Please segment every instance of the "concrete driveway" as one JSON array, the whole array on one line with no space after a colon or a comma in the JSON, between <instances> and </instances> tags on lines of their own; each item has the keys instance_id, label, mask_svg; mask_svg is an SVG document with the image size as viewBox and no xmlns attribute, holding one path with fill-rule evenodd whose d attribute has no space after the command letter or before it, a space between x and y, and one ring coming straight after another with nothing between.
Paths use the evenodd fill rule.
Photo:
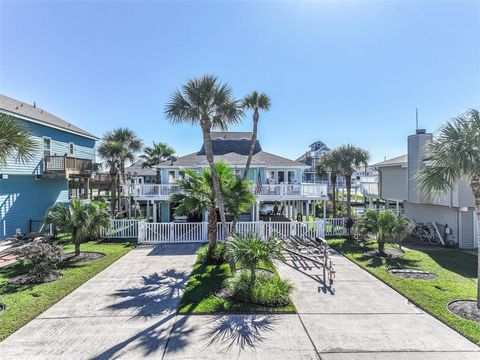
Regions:
<instances>
[{"instance_id":1,"label":"concrete driveway","mask_svg":"<svg viewBox=\"0 0 480 360\"><path fill-rule=\"evenodd\" d=\"M133 359L150 357L160 359L323 359L331 360L356 359L480 359L478 347L432 317L412 305L403 297L343 257L334 253L337 275L334 292L327 291L319 281L320 269L302 261L289 261L279 267L281 274L295 283L294 301L300 314L292 315L252 315L178 316L175 312L194 260L195 245L170 245L163 248L137 248L86 283L0 344L0 359Z\"/></svg>"}]
</instances>

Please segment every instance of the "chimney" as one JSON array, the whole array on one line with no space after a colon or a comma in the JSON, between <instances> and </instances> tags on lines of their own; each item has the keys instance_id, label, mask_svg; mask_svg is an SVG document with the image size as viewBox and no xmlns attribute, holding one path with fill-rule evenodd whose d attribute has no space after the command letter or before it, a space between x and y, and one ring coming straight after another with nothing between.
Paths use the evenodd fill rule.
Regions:
<instances>
[{"instance_id":1,"label":"chimney","mask_svg":"<svg viewBox=\"0 0 480 360\"><path fill-rule=\"evenodd\" d=\"M427 156L427 145L431 142L433 137L432 133L427 133L425 129L417 129L415 134L408 136L408 201L414 203L421 203L425 201L425 195L420 186L416 177L418 173L424 166L424 161Z\"/></svg>"}]
</instances>

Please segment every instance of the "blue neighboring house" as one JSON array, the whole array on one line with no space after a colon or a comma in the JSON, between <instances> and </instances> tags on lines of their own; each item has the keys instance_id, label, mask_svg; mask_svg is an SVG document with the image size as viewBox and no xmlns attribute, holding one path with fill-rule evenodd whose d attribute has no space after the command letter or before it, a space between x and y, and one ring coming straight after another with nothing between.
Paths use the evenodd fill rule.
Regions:
<instances>
[{"instance_id":1,"label":"blue neighboring house","mask_svg":"<svg viewBox=\"0 0 480 360\"><path fill-rule=\"evenodd\" d=\"M29 130L36 149L33 158L27 162L23 163L14 158L7 159L7 164L0 168L0 240L10 237L18 233L26 233L39 230L47 208L58 202L67 202L73 197L88 198L90 177L95 158L95 145L98 138L84 130L40 108L0 94L0 113L12 116Z\"/></svg>"}]
</instances>

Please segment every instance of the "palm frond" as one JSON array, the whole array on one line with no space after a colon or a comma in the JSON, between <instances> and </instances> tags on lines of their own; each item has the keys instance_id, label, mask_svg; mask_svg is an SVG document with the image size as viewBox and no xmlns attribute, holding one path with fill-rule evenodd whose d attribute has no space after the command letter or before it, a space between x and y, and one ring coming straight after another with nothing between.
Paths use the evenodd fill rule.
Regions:
<instances>
[{"instance_id":1,"label":"palm frond","mask_svg":"<svg viewBox=\"0 0 480 360\"><path fill-rule=\"evenodd\" d=\"M5 165L8 158L12 158L16 161L25 162L33 158L36 147L34 142L27 127L22 124L11 116L2 113L0 116L0 166Z\"/></svg>"}]
</instances>

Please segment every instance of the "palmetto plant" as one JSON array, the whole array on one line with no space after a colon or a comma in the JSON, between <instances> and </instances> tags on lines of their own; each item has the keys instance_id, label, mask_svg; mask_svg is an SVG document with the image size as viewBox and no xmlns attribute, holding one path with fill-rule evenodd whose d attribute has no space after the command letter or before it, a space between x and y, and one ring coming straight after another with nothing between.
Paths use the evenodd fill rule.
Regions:
<instances>
[{"instance_id":1,"label":"palmetto plant","mask_svg":"<svg viewBox=\"0 0 480 360\"><path fill-rule=\"evenodd\" d=\"M333 156L337 156L339 163L339 168L342 176L344 176L347 195L347 217L351 219L351 188L352 174L358 167L362 166L367 166L370 156L367 150L365 150L350 144L346 145L343 145L333 150Z\"/></svg>"},{"instance_id":2,"label":"palmetto plant","mask_svg":"<svg viewBox=\"0 0 480 360\"><path fill-rule=\"evenodd\" d=\"M174 194L170 198L172 202L179 204L175 210L175 214L180 215L185 215L200 214L206 211L209 211L208 224L209 254L216 247L217 241L217 203L214 189L213 178L210 169L206 168L199 173L189 169L185 169L185 178L181 179L177 181L181 191ZM254 199L253 195L249 190L249 185L248 181L238 179L228 165L224 163L216 163L215 167L223 197L225 200L225 207L226 211L234 216L249 208Z\"/></svg>"},{"instance_id":3,"label":"palmetto plant","mask_svg":"<svg viewBox=\"0 0 480 360\"><path fill-rule=\"evenodd\" d=\"M282 251L283 252L284 247L282 242L278 239L274 237L264 240L260 238L255 234L250 234L245 237L235 234L228 240L227 247L227 256L230 258L242 268L247 269L250 273L251 286L255 285L256 273L256 269L261 265L265 266L268 268L275 268L275 261L284 259Z\"/></svg>"},{"instance_id":4,"label":"palmetto plant","mask_svg":"<svg viewBox=\"0 0 480 360\"><path fill-rule=\"evenodd\" d=\"M73 199L69 205L60 204L55 204L47 210L45 221L46 224L51 224L56 227L62 232L71 234L72 240L75 246L75 255L80 255L80 244L84 239L96 236L104 229L107 229L110 225L111 221L110 215L106 210L91 203L85 203L78 199Z\"/></svg>"},{"instance_id":5,"label":"palmetto plant","mask_svg":"<svg viewBox=\"0 0 480 360\"><path fill-rule=\"evenodd\" d=\"M243 99L243 107L246 109L253 110L253 129L250 143L249 152L246 165L244 172L243 178L247 178L249 169L253 155L257 138L259 115L259 110L268 111L271 106L271 102L269 97L264 93L260 93L255 90Z\"/></svg>"},{"instance_id":6,"label":"palmetto plant","mask_svg":"<svg viewBox=\"0 0 480 360\"><path fill-rule=\"evenodd\" d=\"M34 144L31 137L28 129L19 122L17 121L11 116L1 113L0 116L0 166L5 165L8 158L14 158L18 161L24 162L32 158L35 148Z\"/></svg>"},{"instance_id":7,"label":"palmetto plant","mask_svg":"<svg viewBox=\"0 0 480 360\"><path fill-rule=\"evenodd\" d=\"M153 142L153 146L151 147L148 146L144 148L144 154L139 157L142 161L142 167L151 167L171 158L175 154L175 150L171 147L165 143L157 143Z\"/></svg>"},{"instance_id":8,"label":"palmetto plant","mask_svg":"<svg viewBox=\"0 0 480 360\"><path fill-rule=\"evenodd\" d=\"M423 188L428 192L432 192L434 196L438 194L442 194L449 190L452 190L459 180L465 179L469 181L472 190L474 195L477 217L480 220L480 117L478 109L471 109L465 113L454 118L442 127L437 135L428 147L430 163L419 172L418 177ZM477 305L480 309L480 281L478 281ZM479 249L479 262L478 271L480 276L480 246ZM479 220L476 225L480 226Z\"/></svg>"},{"instance_id":9,"label":"palmetto plant","mask_svg":"<svg viewBox=\"0 0 480 360\"><path fill-rule=\"evenodd\" d=\"M173 123L186 123L200 126L202 131L206 158L209 164L214 187L215 195L222 223L223 232L226 236L228 233L226 222L224 202L214 162L214 157L210 132L214 128L218 128L222 130L227 130L229 126L240 122L243 115L243 111L238 101L234 99L231 87L227 84L222 84L216 76L208 75L189 80L184 84L180 90L174 90L165 109L165 116Z\"/></svg>"},{"instance_id":10,"label":"palmetto plant","mask_svg":"<svg viewBox=\"0 0 480 360\"><path fill-rule=\"evenodd\" d=\"M335 151L330 152L325 154L319 159L316 170L319 176L324 176L329 174L332 185L332 191L333 195L332 197L333 213L333 217L336 218L336 189L337 179L340 174L341 176L341 171L339 157L339 153Z\"/></svg>"}]
</instances>

